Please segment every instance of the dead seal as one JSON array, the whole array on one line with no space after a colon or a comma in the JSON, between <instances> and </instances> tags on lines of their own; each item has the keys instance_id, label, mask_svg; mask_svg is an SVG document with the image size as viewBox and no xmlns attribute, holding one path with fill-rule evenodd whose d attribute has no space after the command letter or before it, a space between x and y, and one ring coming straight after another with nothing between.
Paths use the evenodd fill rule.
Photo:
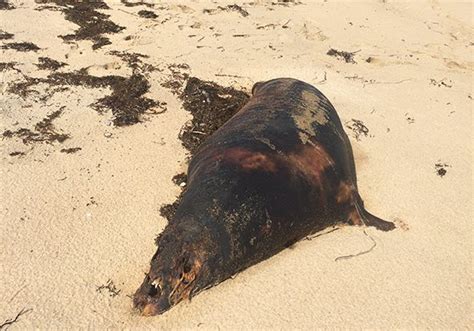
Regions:
<instances>
[{"instance_id":1,"label":"dead seal","mask_svg":"<svg viewBox=\"0 0 474 331\"><path fill-rule=\"evenodd\" d=\"M185 299L189 299L204 289L214 286L248 267L272 256L306 236L339 223L372 226L384 231L393 229L394 225L367 212L357 189L356 171L351 145L334 108L326 97L313 86L295 79L282 78L255 84L250 100L241 110L202 144L191 160L188 171L188 185L174 218L164 230L158 240L158 248L151 261L150 270L134 297L134 305L144 315L158 315Z\"/></svg>"}]
</instances>

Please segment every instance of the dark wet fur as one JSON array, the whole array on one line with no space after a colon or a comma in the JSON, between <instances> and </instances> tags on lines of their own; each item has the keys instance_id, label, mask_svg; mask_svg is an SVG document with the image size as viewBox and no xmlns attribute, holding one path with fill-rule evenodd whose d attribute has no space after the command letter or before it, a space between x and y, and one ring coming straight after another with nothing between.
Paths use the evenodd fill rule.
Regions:
<instances>
[{"instance_id":1,"label":"dark wet fur","mask_svg":"<svg viewBox=\"0 0 474 331\"><path fill-rule=\"evenodd\" d=\"M173 219L163 232L158 241L159 248L152 260L150 272L136 295L135 305L140 308L153 301L144 292L155 278L170 274L187 253L183 245L193 247L191 252L202 265L192 283L192 290L182 298L170 300L164 307L152 312L161 313L178 302L220 282L248 267L270 257L308 235L338 223L363 224L386 231L394 228L393 223L382 220L367 212L357 191L355 168L351 146L337 113L325 96L311 85L292 79L277 79L255 85L252 98L241 110L203 143L193 157L189 166L187 188ZM300 136L302 130L292 116L303 103L303 92L317 99L317 110L312 111L303 107L305 114L314 119L311 123L313 133L304 145ZM316 120L317 112L324 112L328 119L324 124Z\"/></svg>"}]
</instances>

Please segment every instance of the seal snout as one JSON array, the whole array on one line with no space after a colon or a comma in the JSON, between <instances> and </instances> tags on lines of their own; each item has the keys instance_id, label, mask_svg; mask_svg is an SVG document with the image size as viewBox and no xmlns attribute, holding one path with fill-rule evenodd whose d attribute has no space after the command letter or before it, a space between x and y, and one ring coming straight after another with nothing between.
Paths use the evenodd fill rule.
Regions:
<instances>
[{"instance_id":1,"label":"seal snout","mask_svg":"<svg viewBox=\"0 0 474 331\"><path fill-rule=\"evenodd\" d=\"M141 286L134 295L133 302L134 307L144 316L151 316L163 313L170 308L170 304L167 295L163 295L165 294L158 278L151 281L150 277L146 276Z\"/></svg>"}]
</instances>

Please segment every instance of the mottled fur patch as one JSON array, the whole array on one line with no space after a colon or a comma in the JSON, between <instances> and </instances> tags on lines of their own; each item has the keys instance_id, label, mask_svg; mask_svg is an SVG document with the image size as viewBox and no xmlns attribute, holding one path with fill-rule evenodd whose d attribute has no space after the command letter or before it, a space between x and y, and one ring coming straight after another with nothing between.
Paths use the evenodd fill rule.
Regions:
<instances>
[{"instance_id":1,"label":"mottled fur patch","mask_svg":"<svg viewBox=\"0 0 474 331\"><path fill-rule=\"evenodd\" d=\"M353 186L350 184L346 182L341 182L338 189L336 196L336 202L339 204L343 204L349 202L352 198L353 190Z\"/></svg>"},{"instance_id":2,"label":"mottled fur patch","mask_svg":"<svg viewBox=\"0 0 474 331\"><path fill-rule=\"evenodd\" d=\"M290 164L290 168L296 169L307 177L311 179L314 184L321 185L322 181L324 177L324 171L328 168L333 166L334 162L330 156L325 149L321 145L317 144L311 145L304 145L302 149L298 152L294 154L291 154L288 158Z\"/></svg>"},{"instance_id":3,"label":"mottled fur patch","mask_svg":"<svg viewBox=\"0 0 474 331\"><path fill-rule=\"evenodd\" d=\"M261 170L268 172L276 172L277 168L275 163L269 156L264 154L260 152L254 152L243 148L238 147L236 148L232 148L225 151L222 160L226 162L240 166L240 168L246 171Z\"/></svg>"},{"instance_id":4,"label":"mottled fur patch","mask_svg":"<svg viewBox=\"0 0 474 331\"><path fill-rule=\"evenodd\" d=\"M300 100L297 101L298 105L292 115L292 117L299 131L299 135L301 140L304 144L311 143L310 138L316 136L315 124L322 125L326 125L330 119L324 108L320 106L320 98L314 93L305 89L301 93Z\"/></svg>"}]
</instances>

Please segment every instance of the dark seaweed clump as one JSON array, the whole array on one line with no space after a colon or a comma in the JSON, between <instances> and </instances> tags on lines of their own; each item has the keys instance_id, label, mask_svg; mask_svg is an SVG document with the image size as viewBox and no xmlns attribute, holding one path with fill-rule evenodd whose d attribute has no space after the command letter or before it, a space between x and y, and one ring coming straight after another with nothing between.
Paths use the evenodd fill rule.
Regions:
<instances>
[{"instance_id":1,"label":"dark seaweed clump","mask_svg":"<svg viewBox=\"0 0 474 331\"><path fill-rule=\"evenodd\" d=\"M63 153L70 154L75 153L83 149L80 147L75 147L73 148L64 148L59 151Z\"/></svg>"},{"instance_id":2,"label":"dark seaweed clump","mask_svg":"<svg viewBox=\"0 0 474 331\"><path fill-rule=\"evenodd\" d=\"M297 0L278 0L275 2L270 3L274 6L276 5L285 6L287 7L291 5L300 5L301 3L301 1Z\"/></svg>"},{"instance_id":3,"label":"dark seaweed clump","mask_svg":"<svg viewBox=\"0 0 474 331\"><path fill-rule=\"evenodd\" d=\"M124 27L122 27L109 20L110 15L109 15L96 11L100 9L104 10L110 8L105 2L97 1L58 0L43 0L36 2L45 3L53 3L61 8L65 15L65 19L79 26L75 33L63 36L59 36L66 41L91 40L93 43L92 49L97 49L102 47L102 46L111 44L110 40L102 35L107 34L117 33L124 29Z\"/></svg>"},{"instance_id":4,"label":"dark seaweed clump","mask_svg":"<svg viewBox=\"0 0 474 331\"><path fill-rule=\"evenodd\" d=\"M10 10L15 9L15 7L7 2L6 0L0 0L0 10Z\"/></svg>"},{"instance_id":5,"label":"dark seaweed clump","mask_svg":"<svg viewBox=\"0 0 474 331\"><path fill-rule=\"evenodd\" d=\"M131 125L140 122L140 115L144 113L152 107L162 106L159 102L143 96L150 89L150 84L142 74L136 73L129 77L111 75L98 77L90 75L83 69L77 72L65 73L56 73L49 75L47 79L49 84L56 85L64 85L85 86L95 88L101 88L110 87L113 93L100 99L92 106L97 110L101 112L111 110L114 116L113 122L117 126L122 126Z\"/></svg>"},{"instance_id":6,"label":"dark seaweed clump","mask_svg":"<svg viewBox=\"0 0 474 331\"><path fill-rule=\"evenodd\" d=\"M11 69L15 69L15 65L18 63L14 62L0 62L0 72L6 70Z\"/></svg>"},{"instance_id":7,"label":"dark seaweed clump","mask_svg":"<svg viewBox=\"0 0 474 331\"><path fill-rule=\"evenodd\" d=\"M184 183L184 187L186 185L187 181L187 175L185 173L181 173L176 175L172 178L173 183L175 183L177 185L182 186Z\"/></svg>"},{"instance_id":8,"label":"dark seaweed clump","mask_svg":"<svg viewBox=\"0 0 474 331\"><path fill-rule=\"evenodd\" d=\"M249 94L231 87L223 87L213 82L203 81L192 76L187 82L187 84L181 96L184 109L193 115L193 119L182 131L180 135L183 145L186 148L193 154L204 140L232 117L249 99Z\"/></svg>"},{"instance_id":9,"label":"dark seaweed clump","mask_svg":"<svg viewBox=\"0 0 474 331\"><path fill-rule=\"evenodd\" d=\"M110 109L114 115L114 124L117 126L124 126L134 124L140 122L140 115L144 113L151 108L162 105L159 102L143 96L150 89L150 84L143 75L138 74L134 74L126 79L122 77L118 78L116 75L111 86L113 89L113 93L109 96L99 99L95 106L99 110L105 110Z\"/></svg>"},{"instance_id":10,"label":"dark seaweed clump","mask_svg":"<svg viewBox=\"0 0 474 331\"><path fill-rule=\"evenodd\" d=\"M187 181L187 176L185 173L181 173L176 175L171 180L177 185L181 187L182 189L180 194L173 203L169 204L162 205L160 208L160 215L165 218L170 222L173 218L180 203L185 191L186 187L185 188ZM156 242L158 239L157 237Z\"/></svg>"},{"instance_id":11,"label":"dark seaweed clump","mask_svg":"<svg viewBox=\"0 0 474 331\"><path fill-rule=\"evenodd\" d=\"M38 46L33 43L29 42L14 42L12 43L8 43L4 45L0 46L1 49L12 49L20 52L24 52L33 51L35 52L41 49Z\"/></svg>"},{"instance_id":12,"label":"dark seaweed clump","mask_svg":"<svg viewBox=\"0 0 474 331\"><path fill-rule=\"evenodd\" d=\"M354 56L356 52L353 52L339 51L335 49L331 48L327 53L327 55L335 57L343 60L347 63L351 63L355 64Z\"/></svg>"},{"instance_id":13,"label":"dark seaweed clump","mask_svg":"<svg viewBox=\"0 0 474 331\"><path fill-rule=\"evenodd\" d=\"M113 93L100 99L91 106L99 112L103 112L110 110L114 116L113 122L117 126L122 126L131 125L140 122L140 116L146 112L155 113L160 113L166 110L165 104L143 96L143 95L149 91L150 85L148 81L145 77L138 69L142 55L131 53L116 53L124 59L128 60L128 64L134 69L134 73L129 77L118 76L114 75L100 76L95 76L88 74L86 69L70 72L53 72L46 78L33 78L25 76L25 81L14 84L9 88L9 92L13 93L25 98L32 92L37 92L30 87L40 84L47 84L49 93L44 94L41 98L46 99L56 92L64 90L69 86L82 86L92 88L111 88ZM58 66L56 62L46 61L45 63L49 65ZM152 111L154 107L160 108L160 112ZM59 89L51 89L54 87L59 87Z\"/></svg>"},{"instance_id":14,"label":"dark seaweed clump","mask_svg":"<svg viewBox=\"0 0 474 331\"><path fill-rule=\"evenodd\" d=\"M66 63L60 62L47 57L39 57L38 62L39 60L39 63L35 65L39 68L37 69L45 70L49 70L54 71L62 67L67 65Z\"/></svg>"},{"instance_id":15,"label":"dark seaweed clump","mask_svg":"<svg viewBox=\"0 0 474 331\"><path fill-rule=\"evenodd\" d=\"M352 130L354 134L354 138L358 141L360 141L360 138L363 136L367 137L369 133L369 130L361 120L352 119L352 121L346 123L346 127L351 130Z\"/></svg>"},{"instance_id":16,"label":"dark seaweed clump","mask_svg":"<svg viewBox=\"0 0 474 331\"><path fill-rule=\"evenodd\" d=\"M125 5L127 7L132 7L144 5L148 7L153 7L153 5L152 3L148 3L144 1L141 1L131 2L127 0L121 0L121 3Z\"/></svg>"},{"instance_id":17,"label":"dark seaweed clump","mask_svg":"<svg viewBox=\"0 0 474 331\"><path fill-rule=\"evenodd\" d=\"M249 15L248 11L247 11L240 6L235 4L231 4L233 5L227 5L226 7L218 6L217 9L205 9L204 8L203 13L211 14L215 14L219 12L225 11L230 12L228 11L233 11L237 12L244 17L246 17Z\"/></svg>"},{"instance_id":18,"label":"dark seaweed clump","mask_svg":"<svg viewBox=\"0 0 474 331\"><path fill-rule=\"evenodd\" d=\"M14 151L16 152L12 152L8 154L13 157L16 156L23 156L27 154L24 152L18 151Z\"/></svg>"},{"instance_id":19,"label":"dark seaweed clump","mask_svg":"<svg viewBox=\"0 0 474 331\"><path fill-rule=\"evenodd\" d=\"M5 31L1 30L0 31L0 40L5 40L13 38L14 35Z\"/></svg>"},{"instance_id":20,"label":"dark seaweed clump","mask_svg":"<svg viewBox=\"0 0 474 331\"><path fill-rule=\"evenodd\" d=\"M160 208L160 215L168 220L168 222L171 222L181 201L182 197L184 193L184 189L172 204L168 204L162 205Z\"/></svg>"},{"instance_id":21,"label":"dark seaweed clump","mask_svg":"<svg viewBox=\"0 0 474 331\"><path fill-rule=\"evenodd\" d=\"M6 130L3 134L4 138L18 137L22 140L24 144L28 144L36 142L43 142L50 143L57 142L61 143L71 137L67 134L57 132L52 122L62 114L64 107L47 116L42 120L36 124L33 131L25 128L21 128L15 131Z\"/></svg>"},{"instance_id":22,"label":"dark seaweed clump","mask_svg":"<svg viewBox=\"0 0 474 331\"><path fill-rule=\"evenodd\" d=\"M444 177L447 173L447 168L451 167L450 165L445 163L439 162L435 164L435 166L436 174L440 177Z\"/></svg>"},{"instance_id":23,"label":"dark seaweed clump","mask_svg":"<svg viewBox=\"0 0 474 331\"><path fill-rule=\"evenodd\" d=\"M182 95L182 88L184 84L189 77L188 70L189 72L189 66L184 63L179 64L172 64L168 65L168 69L171 72L170 79L160 85L171 90L172 93L176 95Z\"/></svg>"},{"instance_id":24,"label":"dark seaweed clump","mask_svg":"<svg viewBox=\"0 0 474 331\"><path fill-rule=\"evenodd\" d=\"M154 19L158 18L158 16L155 12L148 10L141 10L137 13L140 17L145 18Z\"/></svg>"},{"instance_id":25,"label":"dark seaweed clump","mask_svg":"<svg viewBox=\"0 0 474 331\"><path fill-rule=\"evenodd\" d=\"M151 65L143 63L142 58L149 58L149 56L147 55L142 54L138 53L132 53L116 51L111 51L107 53L118 57L127 64L128 67L133 69L134 73L138 70L145 71L152 71L157 69Z\"/></svg>"}]
</instances>

